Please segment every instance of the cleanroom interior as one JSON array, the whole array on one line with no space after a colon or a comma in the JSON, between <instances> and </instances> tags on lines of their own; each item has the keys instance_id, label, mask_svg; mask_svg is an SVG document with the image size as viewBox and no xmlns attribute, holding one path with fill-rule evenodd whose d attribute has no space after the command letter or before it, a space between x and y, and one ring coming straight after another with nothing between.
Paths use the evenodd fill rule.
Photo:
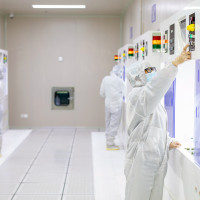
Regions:
<instances>
[{"instance_id":1,"label":"cleanroom interior","mask_svg":"<svg viewBox=\"0 0 200 200\"><path fill-rule=\"evenodd\" d=\"M5 122L2 126L2 157L0 157L0 200L21 200L25 199L50 200L124 200L125 177L123 175L127 136L123 136L127 131L122 124L119 131L124 132L116 138L120 145L120 151L112 152L106 151L104 134L105 128L105 116L104 99L100 97L99 92L102 79L109 74L116 62L114 58L124 46L129 47L138 38L150 31L161 31L163 22L178 13L189 4L197 1L175 0L103 0L99 1L85 0L59 0L55 1L49 0L28 1L24 0L0 0L0 61L2 55L6 56L6 70L8 92L6 102L2 103ZM192 170L192 177L200 177L200 169L195 163L194 158L184 148L180 150L174 150L170 152L169 168L165 184L163 200L183 200L200 199L200 181L188 180L190 176L187 170ZM72 5L81 4L87 7L83 9L64 9L32 8L33 4L63 5L67 4ZM179 137L182 142L190 151L193 147L189 137L188 142ZM191 187L185 192L187 179ZM182 184L179 189L176 188L177 184ZM167 61L168 57L164 56L163 61ZM125 117L120 123L126 123ZM171 183L171 177L174 177L174 183ZM183 162L186 168L181 168ZM156 61L162 63L156 57ZM185 175L181 174L180 168ZM185 92L181 91L181 95Z\"/></svg>"}]
</instances>

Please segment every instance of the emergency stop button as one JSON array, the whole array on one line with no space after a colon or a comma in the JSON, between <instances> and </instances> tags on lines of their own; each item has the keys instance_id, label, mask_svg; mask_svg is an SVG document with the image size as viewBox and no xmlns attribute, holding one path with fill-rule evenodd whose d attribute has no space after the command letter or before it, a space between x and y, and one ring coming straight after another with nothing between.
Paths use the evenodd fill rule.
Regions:
<instances>
[{"instance_id":1,"label":"emergency stop button","mask_svg":"<svg viewBox=\"0 0 200 200\"><path fill-rule=\"evenodd\" d=\"M187 26L187 30L191 32L194 32L195 30L195 24L191 24Z\"/></svg>"}]
</instances>

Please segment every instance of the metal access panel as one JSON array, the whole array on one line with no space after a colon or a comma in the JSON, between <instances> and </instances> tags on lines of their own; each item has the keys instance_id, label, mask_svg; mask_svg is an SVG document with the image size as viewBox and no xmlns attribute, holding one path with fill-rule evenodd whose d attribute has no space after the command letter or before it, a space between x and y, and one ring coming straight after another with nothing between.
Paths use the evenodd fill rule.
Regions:
<instances>
[{"instance_id":1,"label":"metal access panel","mask_svg":"<svg viewBox=\"0 0 200 200\"><path fill-rule=\"evenodd\" d=\"M170 55L173 55L175 52L175 24L171 24L173 25L170 25Z\"/></svg>"},{"instance_id":2,"label":"metal access panel","mask_svg":"<svg viewBox=\"0 0 200 200\"><path fill-rule=\"evenodd\" d=\"M52 87L52 110L73 110L74 108L74 87Z\"/></svg>"}]
</instances>

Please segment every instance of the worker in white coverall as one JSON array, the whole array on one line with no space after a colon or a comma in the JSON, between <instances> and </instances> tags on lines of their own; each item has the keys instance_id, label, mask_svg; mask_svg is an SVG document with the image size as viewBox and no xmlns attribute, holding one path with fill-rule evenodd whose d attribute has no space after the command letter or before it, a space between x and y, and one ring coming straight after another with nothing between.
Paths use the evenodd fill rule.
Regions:
<instances>
[{"instance_id":1,"label":"worker in white coverall","mask_svg":"<svg viewBox=\"0 0 200 200\"><path fill-rule=\"evenodd\" d=\"M128 94L128 103L127 107L128 117L128 132L129 138L127 148L125 169L126 181L126 185L125 200L162 200L164 179L167 171L168 153L169 149L178 147L181 145L168 136L167 114L160 102L175 78L178 71L178 65L191 58L191 53L186 51L188 45L184 47L184 48L180 56L178 57L165 68L156 73L156 68L150 66L147 62L139 65L132 65L127 73L127 77L133 87L132 91Z\"/></svg>"},{"instance_id":2,"label":"worker in white coverall","mask_svg":"<svg viewBox=\"0 0 200 200\"><path fill-rule=\"evenodd\" d=\"M122 108L123 98L125 91L125 85L122 79L119 78L119 77L121 73L121 66L119 65L115 65L112 70L110 74L110 76L106 76L102 81L100 89L100 95L105 98L105 119L106 127L105 132L106 136L107 150L118 150L119 146L116 145L115 140L116 135L117 135L120 123L121 117Z\"/></svg>"}]
</instances>

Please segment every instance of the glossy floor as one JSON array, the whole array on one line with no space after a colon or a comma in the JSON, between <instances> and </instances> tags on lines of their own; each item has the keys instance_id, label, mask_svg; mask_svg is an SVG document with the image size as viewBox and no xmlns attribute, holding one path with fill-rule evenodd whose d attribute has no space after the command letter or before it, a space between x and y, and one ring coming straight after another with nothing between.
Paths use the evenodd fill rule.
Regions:
<instances>
[{"instance_id":1,"label":"glossy floor","mask_svg":"<svg viewBox=\"0 0 200 200\"><path fill-rule=\"evenodd\" d=\"M123 151L113 152L107 152L105 149L105 138L103 133L100 133L98 129L63 128L57 128L55 129L47 128L43 129L34 130L8 158L0 167L0 200L87 200L102 199L101 192L106 191L110 193L111 197L116 192L116 188L121 188L117 185L123 178L123 164L117 164L118 156L123 157ZM118 190L115 196L115 200L121 199L122 190ZM112 157L112 162L108 162L111 157ZM97 166L99 161L102 165ZM107 187L110 183L109 191ZM119 175L118 180L115 176ZM113 190L110 190L112 185ZM104 195L109 194L105 192ZM110 200L113 198L107 198Z\"/></svg>"},{"instance_id":2,"label":"glossy floor","mask_svg":"<svg viewBox=\"0 0 200 200\"><path fill-rule=\"evenodd\" d=\"M26 138L31 132L33 130L28 129L26 130L9 130L4 133L2 137L2 147L1 154L3 155L0 160L0 165L2 165L6 160L15 150Z\"/></svg>"}]
</instances>

